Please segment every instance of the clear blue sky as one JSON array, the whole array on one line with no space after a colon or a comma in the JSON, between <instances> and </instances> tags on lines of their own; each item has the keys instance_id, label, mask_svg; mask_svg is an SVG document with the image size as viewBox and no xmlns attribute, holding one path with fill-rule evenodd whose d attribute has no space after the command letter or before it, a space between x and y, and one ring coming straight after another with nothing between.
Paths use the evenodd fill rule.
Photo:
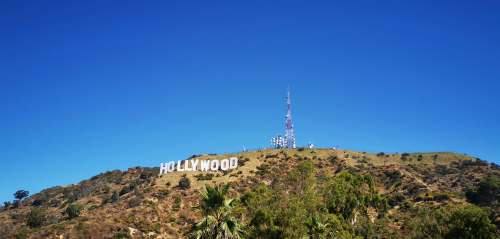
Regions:
<instances>
[{"instance_id":1,"label":"clear blue sky","mask_svg":"<svg viewBox=\"0 0 500 239\"><path fill-rule=\"evenodd\" d=\"M294 130L298 147L312 141L316 147L335 147L371 152L424 152L449 151L471 155L492 162L500 163L500 1L280 1L166 1L101 1L1 1L0 6L0 180L0 202L14 200L13 193L21 189L35 193L48 187L72 184L106 171L137 166L153 167L172 160L183 160L194 154L235 152L244 146L251 148L268 147L270 138L285 132L286 88L290 83Z\"/></svg>"}]
</instances>

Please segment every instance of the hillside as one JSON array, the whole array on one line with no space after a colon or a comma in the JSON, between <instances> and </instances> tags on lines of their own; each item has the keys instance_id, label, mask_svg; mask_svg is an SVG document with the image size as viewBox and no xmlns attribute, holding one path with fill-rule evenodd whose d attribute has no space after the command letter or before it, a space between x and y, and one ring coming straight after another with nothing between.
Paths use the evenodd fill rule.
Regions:
<instances>
[{"instance_id":1,"label":"hillside","mask_svg":"<svg viewBox=\"0 0 500 239\"><path fill-rule=\"evenodd\" d=\"M446 152L397 154L375 154L337 149L267 149L236 154L196 156L191 157L202 160L239 157L239 168L228 172L205 172L195 171L170 173L159 176L159 168L131 168L126 171L115 170L100 174L74 185L49 188L39 193L32 195L15 205L0 208L0 238L126 238L130 236L134 238L184 238L189 227L200 219L203 214L191 207L200 203L201 197L199 193L204 184L231 183L229 197L239 197L257 185L266 185L270 188L281 185L286 181L287 173L301 162L308 161L314 165L314 175L318 185L325 178L334 177L345 171L354 174L371 174L375 181L375 187L386 200L390 207L389 212L370 212L367 217L375 226L375 230L385 230L387 234L379 234L379 238L400 238L413 235L404 218L409 217L408 208L421 204L436 208L452 205L468 205L465 196L466 189L476 187L479 182L489 175L500 175L500 167L467 155ZM27 218L30 212L39 209L47 217L38 228L27 227ZM70 204L84 205L80 215L73 218L65 212ZM183 178L188 178L191 183L190 189L179 186L179 181ZM250 211L239 216L241 220L248 222L252 213Z\"/></svg>"}]
</instances>

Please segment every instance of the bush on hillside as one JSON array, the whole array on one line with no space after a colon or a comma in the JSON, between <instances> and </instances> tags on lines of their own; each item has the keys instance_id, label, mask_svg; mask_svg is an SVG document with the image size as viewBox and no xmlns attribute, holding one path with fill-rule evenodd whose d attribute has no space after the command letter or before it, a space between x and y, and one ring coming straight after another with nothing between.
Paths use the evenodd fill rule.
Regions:
<instances>
[{"instance_id":1,"label":"bush on hillside","mask_svg":"<svg viewBox=\"0 0 500 239\"><path fill-rule=\"evenodd\" d=\"M250 161L250 159L248 158L246 158L238 162L239 166L244 166L246 162Z\"/></svg>"},{"instance_id":2,"label":"bush on hillside","mask_svg":"<svg viewBox=\"0 0 500 239\"><path fill-rule=\"evenodd\" d=\"M103 189L105 194L108 194L110 192L110 188L109 185L105 185Z\"/></svg>"},{"instance_id":3,"label":"bush on hillside","mask_svg":"<svg viewBox=\"0 0 500 239\"><path fill-rule=\"evenodd\" d=\"M151 176L148 172L144 171L142 173L141 171L140 178L141 179L147 179L151 177Z\"/></svg>"},{"instance_id":4,"label":"bush on hillside","mask_svg":"<svg viewBox=\"0 0 500 239\"><path fill-rule=\"evenodd\" d=\"M169 195L170 194L170 190L166 189L162 189L158 190L155 194L152 195L155 197L159 199L163 199ZM183 191L182 193L184 193Z\"/></svg>"},{"instance_id":5,"label":"bush on hillside","mask_svg":"<svg viewBox=\"0 0 500 239\"><path fill-rule=\"evenodd\" d=\"M275 155L272 154L267 155L265 156L266 160L268 158L278 158L279 157L278 154L273 154Z\"/></svg>"},{"instance_id":6,"label":"bush on hillside","mask_svg":"<svg viewBox=\"0 0 500 239\"><path fill-rule=\"evenodd\" d=\"M128 202L129 208L131 208L136 207L141 205L142 201L140 198L135 197L135 198L130 199Z\"/></svg>"},{"instance_id":7,"label":"bush on hillside","mask_svg":"<svg viewBox=\"0 0 500 239\"><path fill-rule=\"evenodd\" d=\"M138 186L138 185L136 181L132 181L130 184L130 189L131 191L139 187Z\"/></svg>"},{"instance_id":8,"label":"bush on hillside","mask_svg":"<svg viewBox=\"0 0 500 239\"><path fill-rule=\"evenodd\" d=\"M411 155L407 153L403 153L401 156L401 160L403 161L407 161L408 160L408 156L409 156Z\"/></svg>"},{"instance_id":9,"label":"bush on hillside","mask_svg":"<svg viewBox=\"0 0 500 239\"><path fill-rule=\"evenodd\" d=\"M51 206L56 207L57 207L61 204L61 200L57 199L58 198L53 198L51 201Z\"/></svg>"},{"instance_id":10,"label":"bush on hillside","mask_svg":"<svg viewBox=\"0 0 500 239\"><path fill-rule=\"evenodd\" d=\"M78 200L87 196L91 194L92 191L89 185L84 184L77 188L73 191L74 201Z\"/></svg>"},{"instance_id":11,"label":"bush on hillside","mask_svg":"<svg viewBox=\"0 0 500 239\"><path fill-rule=\"evenodd\" d=\"M350 168L348 171L348 173L349 173L353 175L358 171L358 169L353 167L354 168Z\"/></svg>"},{"instance_id":12,"label":"bush on hillside","mask_svg":"<svg viewBox=\"0 0 500 239\"><path fill-rule=\"evenodd\" d=\"M184 188L182 189L187 189L191 187L191 182L189 178L185 177L184 177L180 179L179 183L179 187Z\"/></svg>"},{"instance_id":13,"label":"bush on hillside","mask_svg":"<svg viewBox=\"0 0 500 239\"><path fill-rule=\"evenodd\" d=\"M113 193L112 197L111 198L111 202L114 203L118 202L119 196L118 192L115 190Z\"/></svg>"},{"instance_id":14,"label":"bush on hillside","mask_svg":"<svg viewBox=\"0 0 500 239\"><path fill-rule=\"evenodd\" d=\"M124 186L120 192L119 195L121 196L130 192L130 186Z\"/></svg>"},{"instance_id":15,"label":"bush on hillside","mask_svg":"<svg viewBox=\"0 0 500 239\"><path fill-rule=\"evenodd\" d=\"M44 222L46 222L47 219L45 213L41 209L33 208L27 215L27 225L31 228L37 228L41 227Z\"/></svg>"},{"instance_id":16,"label":"bush on hillside","mask_svg":"<svg viewBox=\"0 0 500 239\"><path fill-rule=\"evenodd\" d=\"M47 201L48 203L48 198L44 195L42 195L38 197L33 201L32 205L35 206L40 206L46 203Z\"/></svg>"},{"instance_id":17,"label":"bush on hillside","mask_svg":"<svg viewBox=\"0 0 500 239\"><path fill-rule=\"evenodd\" d=\"M84 209L84 206L79 204L69 204L65 211L66 215L67 213L70 220L71 219L78 217L83 209Z\"/></svg>"},{"instance_id":18,"label":"bush on hillside","mask_svg":"<svg viewBox=\"0 0 500 239\"><path fill-rule=\"evenodd\" d=\"M13 206L14 208L18 208L21 204L21 201L19 200L14 200L13 202Z\"/></svg>"},{"instance_id":19,"label":"bush on hillside","mask_svg":"<svg viewBox=\"0 0 500 239\"><path fill-rule=\"evenodd\" d=\"M181 198L179 197L175 197L174 199L174 203L177 204L179 204L181 202Z\"/></svg>"}]
</instances>

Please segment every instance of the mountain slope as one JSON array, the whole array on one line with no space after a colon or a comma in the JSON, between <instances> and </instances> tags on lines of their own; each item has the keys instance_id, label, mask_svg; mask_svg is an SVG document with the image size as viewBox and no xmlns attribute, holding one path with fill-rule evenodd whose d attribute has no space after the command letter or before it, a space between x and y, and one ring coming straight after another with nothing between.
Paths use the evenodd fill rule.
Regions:
<instances>
[{"instance_id":1,"label":"mountain slope","mask_svg":"<svg viewBox=\"0 0 500 239\"><path fill-rule=\"evenodd\" d=\"M343 171L373 175L376 182L375 186L388 200L392 208L389 213L397 215L405 203L415 203L429 202L438 205L454 204L458 205L467 204L464 195L467 188L476 186L479 181L488 175L499 174L499 167L469 156L447 152L399 154L375 154L337 149L266 149L236 154L195 156L191 157L202 160L211 159L225 159L236 156L239 160L239 167L229 172L202 172L198 171L176 172L159 175L159 168L131 168L125 172L117 170L100 174L74 185L50 188L29 197L15 206L0 209L0 238L21 238L25 235L29 238L123 238L129 236L147 238L176 238L183 237L191 224L197 221L202 215L190 207L199 203L201 198L198 192L204 184L221 183L231 183L230 197L236 197L258 184L277 185L285 180L287 172L302 161L306 160L314 163L316 176L319 179L326 175L337 175ZM47 218L37 230L26 226L30 212L40 208ZM70 204L81 204L84 208L78 217L70 219L66 210ZM394 221L390 223L391 230L403 231L401 221ZM179 181L184 178L190 179L191 188L179 187Z\"/></svg>"}]
</instances>

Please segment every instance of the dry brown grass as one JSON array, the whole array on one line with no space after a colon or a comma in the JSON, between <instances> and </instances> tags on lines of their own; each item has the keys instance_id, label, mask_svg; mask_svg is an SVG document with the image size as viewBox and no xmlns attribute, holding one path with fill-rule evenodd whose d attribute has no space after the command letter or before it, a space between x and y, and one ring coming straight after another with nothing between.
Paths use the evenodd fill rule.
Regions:
<instances>
[{"instance_id":1,"label":"dry brown grass","mask_svg":"<svg viewBox=\"0 0 500 239\"><path fill-rule=\"evenodd\" d=\"M441 177L439 182L422 182L423 175L413 170L409 164L416 165L423 170L433 171L434 163L448 165L453 161L470 159L474 157L447 152L431 153L410 153L407 161L401 161L401 154L389 154L389 157L368 153L346 150L323 149L305 149L301 151L294 149L267 149L235 154L196 157L200 160L239 158L240 162L246 158L251 160L224 176L222 172L210 172L220 176L208 181L198 181L194 176L208 173L197 171L172 172L156 178L150 183L145 182L141 186L141 192L150 187L151 191L144 194L144 203L137 207L129 208L127 200L135 197L132 192L120 197L120 201L115 204L105 204L101 206L103 191L95 191L90 195L75 202L84 205L85 209L81 216L74 220L74 224L69 224L66 219L55 225L66 225L65 229L57 229L49 225L29 235L34 238L58 238L62 236L72 238L110 238L128 226L136 237L140 232L139 227L143 228L144 238L179 238L189 225L188 220L197 220L202 216L199 212L191 210L191 206L195 205L201 200L198 192L205 184L222 183L234 183L229 195L234 196L240 195L235 189L241 190L250 189L253 184L250 179L254 178L269 184L272 179L268 176L262 177L255 174L257 167L264 163L273 162L277 170L272 176L277 176L282 180L288 169L299 163L299 158L307 158L317 165L324 165L317 169L318 173L328 173L334 175L339 166L346 170L350 167L365 165L377 180L377 188L384 193L395 193L403 187L392 186L388 188L384 187L384 172L392 170L401 170L406 176L403 181L404 184L423 184L430 190L440 190L444 188L443 183L450 184L455 180L454 175L448 175ZM15 231L20 229L26 223L12 218L13 214L27 214L33 206L23 206L16 209L11 208L6 211L0 211L0 232L6 228L11 228ZM112 170L113 174L124 176L120 184L109 183L111 194L115 189L119 192L124 185L129 185L132 180L137 180L143 169L137 168L131 168L126 172ZM45 206L46 213L60 219L65 208ZM184 174L191 180L192 188L183 190L176 187ZM153 196L159 189L170 189L170 193L165 199L159 199ZM487 170L478 168L471 171L471 175L478 177L491 173ZM152 232L150 227L156 223L161 223L161 233ZM98 184L100 179L94 181L86 180L77 185L67 185L72 189L83 183ZM181 197L178 210L174 210L174 197ZM79 230L74 229L79 222L84 220L86 226ZM64 194L60 193L52 196L61 200ZM265 158L265 155L278 155L278 158ZM422 161L417 161L418 155L422 155ZM431 156L438 154L436 162ZM129 220L130 215L134 215L134 221ZM170 222L170 218L175 218L175 223ZM180 219L181 215L185 215L187 219ZM285 166L278 170L278 165ZM167 182L171 183L170 187L166 186ZM286 160L285 155L292 159ZM98 208L89 210L93 206ZM333 157L338 158L332 162Z\"/></svg>"}]
</instances>

